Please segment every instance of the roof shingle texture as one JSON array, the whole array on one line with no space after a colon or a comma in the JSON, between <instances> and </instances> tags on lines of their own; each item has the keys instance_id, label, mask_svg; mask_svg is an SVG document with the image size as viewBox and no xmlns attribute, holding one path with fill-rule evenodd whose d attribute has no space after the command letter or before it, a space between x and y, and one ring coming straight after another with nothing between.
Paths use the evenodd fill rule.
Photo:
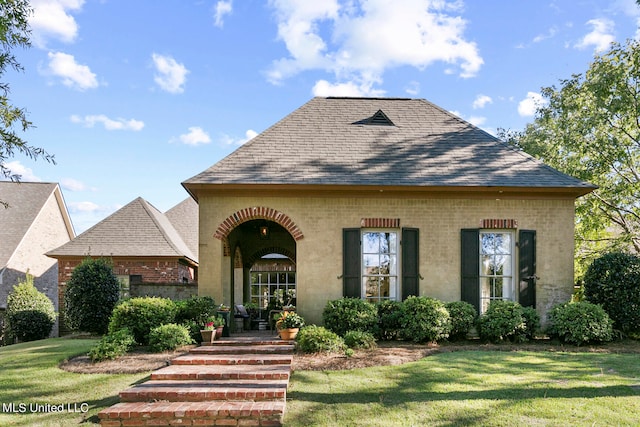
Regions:
<instances>
[{"instance_id":1,"label":"roof shingle texture","mask_svg":"<svg viewBox=\"0 0 640 427\"><path fill-rule=\"evenodd\" d=\"M185 257L197 262L197 257L184 242L178 232L165 215L142 198L137 198L105 219L64 245L47 253L50 256L110 256L133 257Z\"/></svg>"},{"instance_id":2,"label":"roof shingle texture","mask_svg":"<svg viewBox=\"0 0 640 427\"><path fill-rule=\"evenodd\" d=\"M186 188L191 184L295 184L445 187L525 187L579 188L588 191L594 186L559 172L424 99L366 98L314 98L304 105L208 169L184 182ZM361 124L374 115L380 109L395 126Z\"/></svg>"}]
</instances>

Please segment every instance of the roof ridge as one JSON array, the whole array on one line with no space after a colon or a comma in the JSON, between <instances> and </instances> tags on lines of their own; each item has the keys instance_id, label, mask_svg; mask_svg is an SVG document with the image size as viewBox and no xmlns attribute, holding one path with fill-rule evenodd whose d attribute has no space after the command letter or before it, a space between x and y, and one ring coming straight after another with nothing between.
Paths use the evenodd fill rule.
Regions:
<instances>
[{"instance_id":1,"label":"roof ridge","mask_svg":"<svg viewBox=\"0 0 640 427\"><path fill-rule=\"evenodd\" d=\"M143 207L161 233L167 244L169 244L176 253L181 253L194 261L197 261L192 257L194 256L184 241L171 222L164 213L159 210L149 202L141 198ZM171 227L174 237L172 237L166 227ZM178 239L183 246L181 249L174 239ZM186 249L189 253L183 253ZM161 223L166 221L166 224Z\"/></svg>"}]
</instances>

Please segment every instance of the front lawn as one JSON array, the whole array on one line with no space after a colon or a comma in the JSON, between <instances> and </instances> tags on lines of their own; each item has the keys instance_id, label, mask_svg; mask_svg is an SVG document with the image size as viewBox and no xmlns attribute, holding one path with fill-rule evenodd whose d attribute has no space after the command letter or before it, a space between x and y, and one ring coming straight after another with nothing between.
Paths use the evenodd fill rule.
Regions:
<instances>
[{"instance_id":1,"label":"front lawn","mask_svg":"<svg viewBox=\"0 0 640 427\"><path fill-rule=\"evenodd\" d=\"M581 426L640 425L640 357L636 354L618 354L520 351L460 351L437 354L408 364L342 371L298 371L293 374L289 389L285 425L290 426L538 426Z\"/></svg>"},{"instance_id":2,"label":"front lawn","mask_svg":"<svg viewBox=\"0 0 640 427\"><path fill-rule=\"evenodd\" d=\"M70 373L59 369L58 365L64 360L73 356L85 353L97 342L92 339L79 339L55 338L13 345L0 348L0 426L64 426L77 425L83 422L98 423L97 412L119 401L118 393L148 376L150 372L124 375Z\"/></svg>"}]
</instances>

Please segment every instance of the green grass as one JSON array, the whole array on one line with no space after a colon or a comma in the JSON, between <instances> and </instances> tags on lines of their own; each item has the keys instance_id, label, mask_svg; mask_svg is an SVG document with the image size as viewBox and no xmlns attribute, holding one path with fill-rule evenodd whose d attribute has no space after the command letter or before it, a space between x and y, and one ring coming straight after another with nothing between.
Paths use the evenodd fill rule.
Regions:
<instances>
[{"instance_id":1,"label":"green grass","mask_svg":"<svg viewBox=\"0 0 640 427\"><path fill-rule=\"evenodd\" d=\"M86 374L69 373L58 368L59 363L73 356L85 353L97 342L92 339L72 339L57 338L18 344L0 348L0 426L52 426L89 425L98 423L97 412L119 401L118 393L133 384L147 377L149 373L128 375ZM46 412L32 405L48 405L50 411L58 408L62 405L63 412ZM36 413L31 413L31 409L37 409Z\"/></svg>"},{"instance_id":2,"label":"green grass","mask_svg":"<svg viewBox=\"0 0 640 427\"><path fill-rule=\"evenodd\" d=\"M636 354L606 354L598 353L462 351L438 354L409 364L345 371L295 372L290 382L285 422L287 426L535 426L583 426L640 425L640 357Z\"/></svg>"}]
</instances>

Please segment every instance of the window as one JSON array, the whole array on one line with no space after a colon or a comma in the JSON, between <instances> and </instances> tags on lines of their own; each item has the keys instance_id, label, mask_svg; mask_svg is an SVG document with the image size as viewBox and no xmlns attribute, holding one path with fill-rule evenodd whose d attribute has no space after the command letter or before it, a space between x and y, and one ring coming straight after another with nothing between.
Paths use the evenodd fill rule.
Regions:
<instances>
[{"instance_id":1,"label":"window","mask_svg":"<svg viewBox=\"0 0 640 427\"><path fill-rule=\"evenodd\" d=\"M512 232L503 231L493 231L489 232L481 231L479 235L480 241L480 293L481 313L485 312L491 300L515 300L515 294L513 273L514 269L513 265L514 259L513 253L514 241Z\"/></svg>"},{"instance_id":2,"label":"window","mask_svg":"<svg viewBox=\"0 0 640 427\"><path fill-rule=\"evenodd\" d=\"M266 266L262 264L253 266L250 275L250 302L258 304L260 317L265 319L269 311L275 309L280 309L286 305L296 305L296 273L293 266L283 266L278 264L271 266Z\"/></svg>"},{"instance_id":3,"label":"window","mask_svg":"<svg viewBox=\"0 0 640 427\"><path fill-rule=\"evenodd\" d=\"M362 290L361 297L366 299L371 302L376 302L387 299L397 300L398 288L398 233L389 231L364 231L362 234Z\"/></svg>"}]
</instances>

